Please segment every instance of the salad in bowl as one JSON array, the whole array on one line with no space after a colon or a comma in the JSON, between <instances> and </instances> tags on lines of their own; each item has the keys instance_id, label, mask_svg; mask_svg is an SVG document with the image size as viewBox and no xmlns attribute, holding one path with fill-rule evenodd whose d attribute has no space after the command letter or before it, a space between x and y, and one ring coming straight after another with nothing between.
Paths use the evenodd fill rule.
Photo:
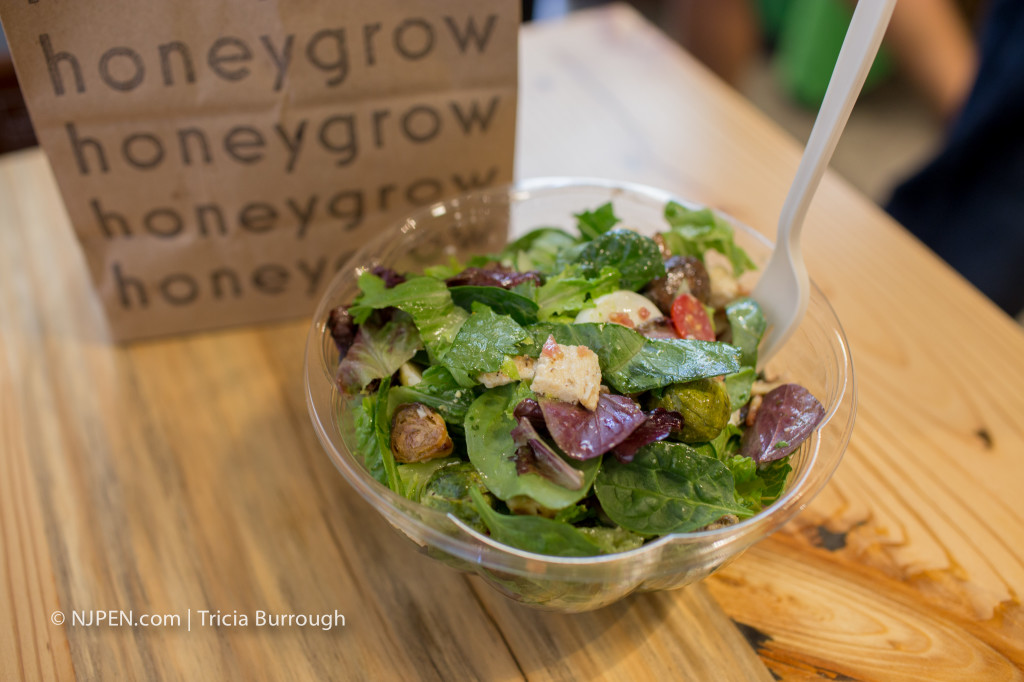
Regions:
<instances>
[{"instance_id":1,"label":"salad in bowl","mask_svg":"<svg viewBox=\"0 0 1024 682\"><path fill-rule=\"evenodd\" d=\"M309 343L330 383L330 401L322 406L309 391L314 424L342 472L401 531L438 558L483 575L512 597L537 605L574 610L598 607L632 590L676 586L699 579L789 517L806 484L824 485L843 450L815 469L822 428L833 418L845 394L848 359L842 337L832 360L844 376L812 375L809 387L784 367L775 375L758 368L758 345L767 325L758 303L748 296L750 274L757 266L726 216L648 190L588 185L573 210L527 227L530 191L510 187L440 205L405 222L406 249L376 259L383 245L370 246L339 276L347 290L334 286L319 311ZM659 221L635 221L634 203L659 210ZM447 226L431 236L423 223L441 217ZM505 244L502 222L520 232ZM548 187L533 193L554 192L564 204L566 190ZM846 445L853 408L839 438Z\"/></svg>"}]
</instances>

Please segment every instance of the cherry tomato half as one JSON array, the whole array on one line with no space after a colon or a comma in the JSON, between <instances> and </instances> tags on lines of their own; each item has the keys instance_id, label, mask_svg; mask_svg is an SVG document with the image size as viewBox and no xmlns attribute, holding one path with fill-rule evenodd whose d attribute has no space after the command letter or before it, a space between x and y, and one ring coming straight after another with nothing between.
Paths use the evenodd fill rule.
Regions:
<instances>
[{"instance_id":1,"label":"cherry tomato half","mask_svg":"<svg viewBox=\"0 0 1024 682\"><path fill-rule=\"evenodd\" d=\"M681 339L696 339L710 341L716 340L712 324L704 307L696 297L690 294L682 294L674 300L671 310L671 318L674 326Z\"/></svg>"}]
</instances>

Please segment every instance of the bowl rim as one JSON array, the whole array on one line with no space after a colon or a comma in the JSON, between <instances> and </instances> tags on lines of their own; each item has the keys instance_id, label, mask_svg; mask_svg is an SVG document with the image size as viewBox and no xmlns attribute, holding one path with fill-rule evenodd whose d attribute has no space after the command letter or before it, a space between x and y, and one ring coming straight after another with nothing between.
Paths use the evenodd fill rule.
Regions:
<instances>
[{"instance_id":1,"label":"bowl rim","mask_svg":"<svg viewBox=\"0 0 1024 682\"><path fill-rule=\"evenodd\" d=\"M582 557L565 557L531 552L503 544L471 528L455 516L419 504L419 513L446 519L473 538L472 542L447 533L402 511L403 504L417 504L372 478L351 452L341 453L330 437L316 404L311 383L314 363L327 369L322 354L328 335L325 322L331 295L338 283L360 264L368 261L398 234L416 230L419 219L445 211L449 205L480 195L506 195L511 203L539 192L555 192L566 189L592 189L633 194L664 203L674 201L693 209L709 209L770 250L774 248L773 242L756 230L724 211L680 197L668 191L638 183L591 177L553 176L533 178L471 191L420 207L384 229L355 252L328 283L319 302L308 334L304 362L304 387L308 412L319 441L345 480L387 520L408 536L401 524L412 524L424 541L460 558L500 570L515 570L484 557L476 543L483 543L501 554L548 565L599 566L640 559L657 562L661 549L671 544L718 542L723 544L765 525L793 506L797 497L805 498L799 508L769 530L768 535L802 509L825 487L837 468L849 443L857 412L857 388L852 356L844 329L830 302L813 280L811 298L821 303L832 323L828 330L838 343L839 375L842 380L836 387L836 398L804 446L811 445L808 464L777 500L761 511L735 524L712 530L666 534L629 551ZM815 490L805 490L804 486L820 462L821 434L848 399L850 415L839 445L839 454ZM338 396L332 373L328 370L326 380L330 383L332 396ZM328 424L336 425L336 415L326 415ZM335 408L335 401L330 399L328 407Z\"/></svg>"}]
</instances>

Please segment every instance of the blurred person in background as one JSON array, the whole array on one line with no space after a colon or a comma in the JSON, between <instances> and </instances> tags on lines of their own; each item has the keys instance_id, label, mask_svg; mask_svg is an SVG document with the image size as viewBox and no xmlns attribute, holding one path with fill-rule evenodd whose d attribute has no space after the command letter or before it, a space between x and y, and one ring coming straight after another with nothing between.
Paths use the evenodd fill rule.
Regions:
<instances>
[{"instance_id":1,"label":"blurred person in background","mask_svg":"<svg viewBox=\"0 0 1024 682\"><path fill-rule=\"evenodd\" d=\"M869 89L896 64L949 128L940 150L931 162L896 188L885 209L1011 316L1024 312L1024 136L1019 123L1024 120L1024 0L996 0L958 4L950 0L898 0L882 51L864 88ZM665 24L683 45L727 81L736 84L766 38L775 46L776 71L785 90L799 103L815 108L820 104L852 11L853 0L670 0ZM979 17L978 41L974 40L968 18Z\"/></svg>"},{"instance_id":2,"label":"blurred person in background","mask_svg":"<svg viewBox=\"0 0 1024 682\"><path fill-rule=\"evenodd\" d=\"M1024 117L1024 3L1020 0L992 0L980 36L980 60L976 79L950 128L943 149L925 168L896 188L886 210L1008 313L1015 316L1024 311L1024 131L1020 128Z\"/></svg>"}]
</instances>

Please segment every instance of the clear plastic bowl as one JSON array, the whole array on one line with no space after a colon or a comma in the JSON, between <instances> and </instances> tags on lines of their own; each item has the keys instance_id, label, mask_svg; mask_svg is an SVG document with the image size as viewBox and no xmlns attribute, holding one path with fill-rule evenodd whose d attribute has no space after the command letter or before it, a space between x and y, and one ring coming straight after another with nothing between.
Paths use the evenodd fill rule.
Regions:
<instances>
[{"instance_id":1,"label":"clear plastic bowl","mask_svg":"<svg viewBox=\"0 0 1024 682\"><path fill-rule=\"evenodd\" d=\"M851 357L841 324L820 290L814 286L806 317L790 341L771 362L769 369L809 389L823 404L827 414L815 432L792 457L793 470L784 493L773 505L751 518L717 530L665 536L629 552L582 558L553 557L522 551L492 541L442 513L403 498L371 478L358 457L352 455L355 444L351 412L333 383L338 355L324 323L331 309L356 298L358 273L377 264L415 273L430 265L499 250L509 240L537 226L556 226L575 233L573 214L611 200L624 225L650 235L665 228L662 209L670 199L691 207L698 206L660 190L631 184L576 178L530 180L513 186L479 191L423 208L361 249L333 279L315 314L305 355L305 380L309 413L322 445L347 482L395 528L427 554L458 569L478 574L490 585L516 601L545 609L576 612L600 608L635 592L678 588L707 577L793 517L821 491L835 470L848 443L854 423L856 395ZM736 228L736 241L761 265L772 250L769 240L725 215ZM749 289L757 274L751 272L743 282Z\"/></svg>"}]
</instances>

